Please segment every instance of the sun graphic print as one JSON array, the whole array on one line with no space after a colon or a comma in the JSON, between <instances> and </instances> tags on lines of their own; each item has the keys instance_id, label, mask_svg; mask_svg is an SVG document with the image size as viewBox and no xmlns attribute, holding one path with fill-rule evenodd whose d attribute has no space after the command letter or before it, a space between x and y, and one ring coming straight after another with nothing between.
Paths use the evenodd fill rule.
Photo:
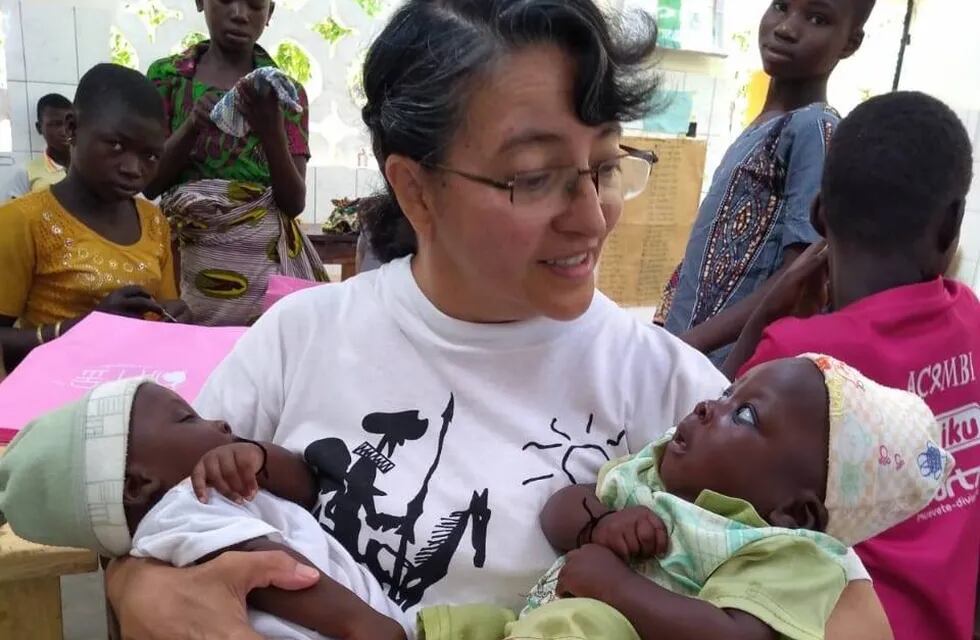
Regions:
<instances>
[{"instance_id":1,"label":"sun graphic print","mask_svg":"<svg viewBox=\"0 0 980 640\"><path fill-rule=\"evenodd\" d=\"M522 451L549 452L553 460L546 468L522 481L522 485L526 486L539 482L553 479L560 472L554 471L548 472L547 469L557 466L570 483L577 484L594 480L597 470L611 459L609 451L621 445L626 433L625 429L621 430L615 438L604 438L598 434L593 434L594 414L590 414L581 434L572 429L564 430L558 426L558 418L553 418L550 424L548 440L543 442L533 441L529 442L522 447Z\"/></svg>"}]
</instances>

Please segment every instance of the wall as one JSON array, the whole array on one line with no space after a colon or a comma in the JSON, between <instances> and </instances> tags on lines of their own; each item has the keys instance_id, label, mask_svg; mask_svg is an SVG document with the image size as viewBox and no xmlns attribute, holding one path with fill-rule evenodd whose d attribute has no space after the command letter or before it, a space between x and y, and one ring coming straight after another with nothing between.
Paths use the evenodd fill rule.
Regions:
<instances>
[{"instance_id":1,"label":"wall","mask_svg":"<svg viewBox=\"0 0 980 640\"><path fill-rule=\"evenodd\" d=\"M902 75L901 88L921 90L944 100L959 114L972 138L975 150L980 142L980 78L977 71L980 66L980 40L976 35L976 25L980 19L980 3L975 0L919 0L917 13ZM961 236L961 258L956 277L973 284L974 290L980 291L980 156L974 153L974 179Z\"/></svg>"}]
</instances>

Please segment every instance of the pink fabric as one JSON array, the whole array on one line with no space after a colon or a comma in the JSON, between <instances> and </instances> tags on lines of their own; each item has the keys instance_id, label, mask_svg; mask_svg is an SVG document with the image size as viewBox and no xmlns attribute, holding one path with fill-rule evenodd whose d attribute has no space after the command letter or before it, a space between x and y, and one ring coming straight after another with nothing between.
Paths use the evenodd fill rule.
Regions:
<instances>
[{"instance_id":1,"label":"pink fabric","mask_svg":"<svg viewBox=\"0 0 980 640\"><path fill-rule=\"evenodd\" d=\"M277 302L291 293L315 286L319 286L323 283L280 275L271 275L268 280L268 284L266 292L262 300L262 311L265 312Z\"/></svg>"},{"instance_id":2,"label":"pink fabric","mask_svg":"<svg viewBox=\"0 0 980 640\"><path fill-rule=\"evenodd\" d=\"M192 402L210 373L227 354L246 329L240 327L210 328L129 319L94 312L59 339L36 348L0 385L0 443L8 443L20 429L37 416L75 400L100 383L135 376L151 376L160 384L174 390Z\"/></svg>"},{"instance_id":3,"label":"pink fabric","mask_svg":"<svg viewBox=\"0 0 980 640\"><path fill-rule=\"evenodd\" d=\"M946 487L928 507L913 518L856 548L869 570L893 628L896 640L972 640L980 553L980 507L977 503L980 465L980 305L971 289L949 280L940 280L893 289L864 299L840 311L803 320L786 318L768 327L756 352L740 373L759 363L806 352L820 352L844 360L877 382L920 394L936 415L942 427L942 445L954 455L957 465Z\"/></svg>"}]
</instances>

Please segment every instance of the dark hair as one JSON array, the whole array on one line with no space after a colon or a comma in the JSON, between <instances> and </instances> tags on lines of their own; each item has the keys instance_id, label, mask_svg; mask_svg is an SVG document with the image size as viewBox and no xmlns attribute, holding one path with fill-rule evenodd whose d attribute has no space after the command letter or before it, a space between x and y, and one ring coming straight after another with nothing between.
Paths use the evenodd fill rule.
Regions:
<instances>
[{"instance_id":1,"label":"dark hair","mask_svg":"<svg viewBox=\"0 0 980 640\"><path fill-rule=\"evenodd\" d=\"M60 94L52 93L45 95L38 100L36 107L37 121L41 122L43 118L43 112L47 109L69 110L73 108L72 102L66 97Z\"/></svg>"},{"instance_id":2,"label":"dark hair","mask_svg":"<svg viewBox=\"0 0 980 640\"><path fill-rule=\"evenodd\" d=\"M640 119L648 110L659 79L648 62L656 43L656 23L643 11L615 20L608 19L591 0L409 0L393 17L371 46L364 67L364 88L368 101L361 114L372 135L374 153L382 169L389 154L402 154L419 162L438 163L456 129L473 79L506 53L534 43L554 43L575 59L577 66L574 92L576 114L587 125ZM365 203L362 218L376 256L385 262L416 251L416 236L386 183L386 192Z\"/></svg>"},{"instance_id":3,"label":"dark hair","mask_svg":"<svg viewBox=\"0 0 980 640\"><path fill-rule=\"evenodd\" d=\"M81 77L76 92L74 106L79 123L97 113L114 113L120 109L146 118L163 120L165 116L163 101L153 84L142 74L137 71L118 65L107 63L102 63L94 66Z\"/></svg>"},{"instance_id":4,"label":"dark hair","mask_svg":"<svg viewBox=\"0 0 980 640\"><path fill-rule=\"evenodd\" d=\"M950 208L963 206L971 185L973 159L970 139L963 124L953 111L939 100L920 92L896 92L872 98L859 106L841 122L831 141L825 164L821 193L828 228L843 242L868 249L889 251L911 246L929 230L938 216L949 215Z\"/></svg>"}]
</instances>

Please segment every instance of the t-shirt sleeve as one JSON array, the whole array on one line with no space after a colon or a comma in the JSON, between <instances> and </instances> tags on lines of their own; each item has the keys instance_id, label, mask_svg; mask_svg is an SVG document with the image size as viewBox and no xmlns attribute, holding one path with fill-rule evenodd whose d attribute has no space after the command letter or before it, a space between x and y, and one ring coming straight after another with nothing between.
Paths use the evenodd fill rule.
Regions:
<instances>
[{"instance_id":1,"label":"t-shirt sleeve","mask_svg":"<svg viewBox=\"0 0 980 640\"><path fill-rule=\"evenodd\" d=\"M190 565L208 555L255 538L267 537L276 542L283 543L282 533L264 521L256 514L250 511L248 504L238 506L212 491L208 503L200 503L186 482L169 491L141 522L135 531L130 556L155 559L179 567Z\"/></svg>"},{"instance_id":2,"label":"t-shirt sleeve","mask_svg":"<svg viewBox=\"0 0 980 640\"><path fill-rule=\"evenodd\" d=\"M294 156L304 156L310 159L309 136L309 106L308 99L305 89L297 83L300 104L302 111L298 114L286 112L285 117L285 128L290 154Z\"/></svg>"},{"instance_id":3,"label":"t-shirt sleeve","mask_svg":"<svg viewBox=\"0 0 980 640\"><path fill-rule=\"evenodd\" d=\"M773 536L744 547L716 570L707 580L698 597L720 608L739 610L754 616L784 637L793 640L823 640L825 625L846 583L843 568L809 540L793 536Z\"/></svg>"},{"instance_id":4,"label":"t-shirt sleeve","mask_svg":"<svg viewBox=\"0 0 980 640\"><path fill-rule=\"evenodd\" d=\"M698 402L718 398L729 385L729 381L704 355L661 328L653 325L643 326L637 325L640 330L635 339L637 349L631 357L637 374L633 376L631 420L627 427L627 438L630 452L636 452L648 443L656 440L693 410Z\"/></svg>"},{"instance_id":5,"label":"t-shirt sleeve","mask_svg":"<svg viewBox=\"0 0 980 640\"><path fill-rule=\"evenodd\" d=\"M794 134L789 151L782 216L783 223L782 246L787 247L800 244L812 244L820 239L810 221L812 204L820 188L828 143L837 123L837 117L825 110L818 118L811 118L799 113L789 125Z\"/></svg>"},{"instance_id":6,"label":"t-shirt sleeve","mask_svg":"<svg viewBox=\"0 0 980 640\"><path fill-rule=\"evenodd\" d=\"M29 218L16 201L0 207L0 275L0 315L17 318L22 315L33 283L35 268L35 245Z\"/></svg>"},{"instance_id":7,"label":"t-shirt sleeve","mask_svg":"<svg viewBox=\"0 0 980 640\"><path fill-rule=\"evenodd\" d=\"M801 321L794 318L787 318L773 323L765 329L753 355L742 366L737 373L736 378L740 377L756 366L764 363L783 358L795 357L810 350L800 341L793 337L814 333L812 331L801 327Z\"/></svg>"},{"instance_id":8,"label":"t-shirt sleeve","mask_svg":"<svg viewBox=\"0 0 980 640\"><path fill-rule=\"evenodd\" d=\"M282 335L283 308L290 308L287 300L268 311L245 333L222 363L213 371L195 401L194 406L199 414L208 419L220 419L226 421L237 435L258 441L273 441L284 404L283 344Z\"/></svg>"}]
</instances>

